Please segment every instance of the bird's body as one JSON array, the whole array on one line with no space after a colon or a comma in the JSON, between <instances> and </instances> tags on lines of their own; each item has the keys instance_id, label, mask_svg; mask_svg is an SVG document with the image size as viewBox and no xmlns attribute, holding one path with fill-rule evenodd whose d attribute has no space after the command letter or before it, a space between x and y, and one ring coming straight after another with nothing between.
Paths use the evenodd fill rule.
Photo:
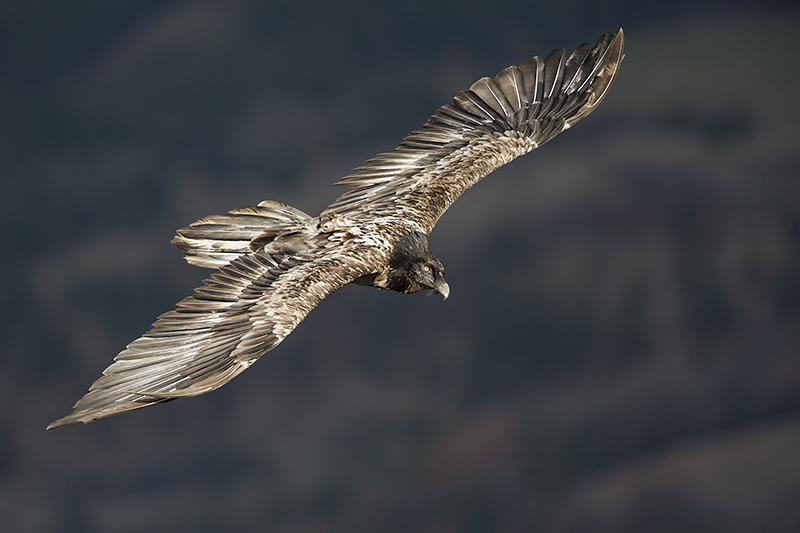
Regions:
<instances>
[{"instance_id":1,"label":"bird's body","mask_svg":"<svg viewBox=\"0 0 800 533\"><path fill-rule=\"evenodd\" d=\"M179 231L173 243L185 253L188 263L217 270L196 291L158 319L151 330L124 349L67 416L52 423L48 429L79 422L86 422L174 399L206 393L225 384L282 341L322 300L349 282L408 294L428 289L447 298L450 289L444 278L444 268L428 249L428 239L438 219L458 197L493 170L542 145L589 114L603 98L614 79L623 56L624 37L621 29L618 35L604 34L596 45L582 44L568 58L562 49L542 59L535 57L501 72L494 79L483 78L433 115L421 129L411 133L396 150L375 157L336 184L352 187L315 218L279 202L269 201L204 218Z\"/></svg>"}]
</instances>

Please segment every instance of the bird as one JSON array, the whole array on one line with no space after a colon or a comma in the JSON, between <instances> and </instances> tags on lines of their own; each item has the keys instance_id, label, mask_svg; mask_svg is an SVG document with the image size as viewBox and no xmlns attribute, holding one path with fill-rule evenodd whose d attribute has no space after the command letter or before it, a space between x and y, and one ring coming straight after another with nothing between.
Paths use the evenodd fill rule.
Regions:
<instances>
[{"instance_id":1,"label":"bird","mask_svg":"<svg viewBox=\"0 0 800 533\"><path fill-rule=\"evenodd\" d=\"M427 290L446 299L450 293L442 263L429 250L428 239L438 220L454 201L493 170L543 145L590 114L606 96L624 57L624 34L621 28L616 34L604 33L595 44L583 43L569 54L561 48L542 58L535 56L501 71L493 78L483 77L440 109L418 130L411 132L395 150L377 155L334 184L350 187L316 217L272 199L201 219L179 230L173 241L190 264L215 270L201 286L154 322L151 329L120 352L68 414L50 424L47 429L96 420L180 398L201 395L223 386L283 341L321 301L348 283L408 294Z\"/></svg>"}]
</instances>

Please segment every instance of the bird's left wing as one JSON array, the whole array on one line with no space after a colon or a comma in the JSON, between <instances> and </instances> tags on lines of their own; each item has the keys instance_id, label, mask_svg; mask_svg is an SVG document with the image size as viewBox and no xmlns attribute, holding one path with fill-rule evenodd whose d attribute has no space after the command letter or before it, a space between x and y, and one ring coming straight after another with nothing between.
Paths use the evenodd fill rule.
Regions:
<instances>
[{"instance_id":1,"label":"bird's left wing","mask_svg":"<svg viewBox=\"0 0 800 533\"><path fill-rule=\"evenodd\" d=\"M149 406L176 398L206 393L225 384L282 341L318 303L336 290L369 270L364 258L349 253L345 242L335 249L320 247L323 252L292 255L246 254L222 267L173 310L160 316L149 332L128 345L75 405L71 414L50 424L49 429L78 422L88 422L116 414Z\"/></svg>"},{"instance_id":2,"label":"bird's left wing","mask_svg":"<svg viewBox=\"0 0 800 533\"><path fill-rule=\"evenodd\" d=\"M568 56L563 49L554 51L545 58L533 57L519 65L505 69L494 78L483 78L455 97L453 103L440 108L421 129L413 132L394 151L378 155L335 184L352 187L325 210L322 215L340 214L377 217L384 216L399 217L418 223L429 235L441 215L458 197L493 170L542 145L592 112L604 97L613 81L623 58L624 35L621 29L616 36L606 32L595 45L584 43Z\"/></svg>"}]
</instances>

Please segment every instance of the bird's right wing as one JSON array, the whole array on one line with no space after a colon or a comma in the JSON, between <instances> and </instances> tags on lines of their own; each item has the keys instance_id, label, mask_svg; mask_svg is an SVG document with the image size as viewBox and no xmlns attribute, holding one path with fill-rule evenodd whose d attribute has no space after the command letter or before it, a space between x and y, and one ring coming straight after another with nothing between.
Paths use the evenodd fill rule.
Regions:
<instances>
[{"instance_id":1,"label":"bird's right wing","mask_svg":"<svg viewBox=\"0 0 800 533\"><path fill-rule=\"evenodd\" d=\"M585 42L568 55L563 49L554 51L545 58L533 57L518 66L508 67L493 78L483 78L455 97L452 104L441 107L421 129L413 132L392 152L380 154L335 184L353 187L334 201L321 215L326 216L337 214L356 217L399 217L419 224L428 235L442 214L458 197L493 170L542 145L592 112L603 99L614 79L623 58L624 35L621 29L616 36L606 32L595 45Z\"/></svg>"},{"instance_id":2,"label":"bird's right wing","mask_svg":"<svg viewBox=\"0 0 800 533\"><path fill-rule=\"evenodd\" d=\"M78 422L89 422L112 415L149 406L176 398L206 393L225 384L278 344L325 298L342 286L370 271L368 254L357 254L347 250L355 245L352 241L333 243L329 235L325 243L310 251L289 255L253 253L241 256L222 267L173 310L160 316L149 332L128 345L75 405L72 413L50 424L49 429ZM325 247L326 242L337 246Z\"/></svg>"}]
</instances>

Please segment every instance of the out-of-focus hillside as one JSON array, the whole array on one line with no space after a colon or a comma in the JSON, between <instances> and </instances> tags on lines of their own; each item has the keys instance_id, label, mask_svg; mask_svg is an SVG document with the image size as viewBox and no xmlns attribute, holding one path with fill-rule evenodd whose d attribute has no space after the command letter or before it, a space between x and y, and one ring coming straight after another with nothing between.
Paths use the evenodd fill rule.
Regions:
<instances>
[{"instance_id":1,"label":"out-of-focus hillside","mask_svg":"<svg viewBox=\"0 0 800 533\"><path fill-rule=\"evenodd\" d=\"M676 3L669 14L617 2L601 13L590 3L560 6L507 2L281 7L244 2L84 2L79 9L48 2L3 12L0 23L0 237L3 248L0 338L0 515L10 529L22 531L548 531L797 531L800 527L800 150L800 44L800 14L777 5L760 11ZM186 265L169 242L175 229L203 216L271 198L316 214L342 191L326 187L365 159L389 149L473 80L559 46L571 47L621 26L627 31L627 58L608 97L594 114L541 149L499 170L460 199L437 225L430 247L445 265L453 294L444 302L347 286L324 302L281 346L220 391L77 427L45 433L46 424L65 413L119 351L208 274Z\"/></svg>"}]
</instances>

